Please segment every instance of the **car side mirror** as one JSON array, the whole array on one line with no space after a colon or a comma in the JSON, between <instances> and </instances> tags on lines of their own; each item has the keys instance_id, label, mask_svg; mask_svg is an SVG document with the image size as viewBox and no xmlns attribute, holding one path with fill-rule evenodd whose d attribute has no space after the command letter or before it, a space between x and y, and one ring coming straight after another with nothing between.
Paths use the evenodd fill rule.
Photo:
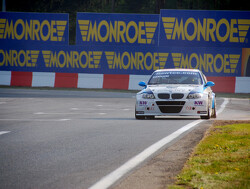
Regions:
<instances>
[{"instance_id":1,"label":"car side mirror","mask_svg":"<svg viewBox=\"0 0 250 189\"><path fill-rule=\"evenodd\" d=\"M146 87L147 86L145 82L142 81L137 84L142 87Z\"/></svg>"},{"instance_id":2,"label":"car side mirror","mask_svg":"<svg viewBox=\"0 0 250 189\"><path fill-rule=\"evenodd\" d=\"M215 83L211 81L208 81L205 86L206 87L211 87L215 85Z\"/></svg>"}]
</instances>

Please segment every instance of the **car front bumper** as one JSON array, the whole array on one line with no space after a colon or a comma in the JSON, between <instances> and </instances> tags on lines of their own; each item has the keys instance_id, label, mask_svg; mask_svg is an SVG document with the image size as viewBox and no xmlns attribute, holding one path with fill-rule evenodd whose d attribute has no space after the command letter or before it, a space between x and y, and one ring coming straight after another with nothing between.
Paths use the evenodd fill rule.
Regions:
<instances>
[{"instance_id":1,"label":"car front bumper","mask_svg":"<svg viewBox=\"0 0 250 189\"><path fill-rule=\"evenodd\" d=\"M204 116L208 114L208 102L207 98L193 99L186 99L172 100L152 99L144 99L140 97L137 97L136 103L135 114L138 116L190 116Z\"/></svg>"}]
</instances>

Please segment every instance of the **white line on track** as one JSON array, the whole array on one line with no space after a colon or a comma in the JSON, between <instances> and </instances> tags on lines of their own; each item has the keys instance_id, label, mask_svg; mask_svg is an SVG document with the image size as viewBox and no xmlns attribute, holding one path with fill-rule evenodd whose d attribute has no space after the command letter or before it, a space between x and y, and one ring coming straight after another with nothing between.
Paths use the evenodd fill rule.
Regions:
<instances>
[{"instance_id":1,"label":"white line on track","mask_svg":"<svg viewBox=\"0 0 250 189\"><path fill-rule=\"evenodd\" d=\"M49 113L45 112L37 112L32 114L37 115L62 115L67 114L72 115L77 114L81 114L83 113L78 113L64 112L53 112Z\"/></svg>"},{"instance_id":2,"label":"white line on track","mask_svg":"<svg viewBox=\"0 0 250 189\"><path fill-rule=\"evenodd\" d=\"M53 122L62 121L68 121L72 119L0 119L0 121L36 121L41 122L45 121L49 122L49 121Z\"/></svg>"},{"instance_id":3,"label":"white line on track","mask_svg":"<svg viewBox=\"0 0 250 189\"><path fill-rule=\"evenodd\" d=\"M32 114L37 115L66 115L64 114L72 115L87 114L94 114L90 112L36 112ZM117 111L119 110L128 111L131 109L97 109L99 110L95 109L92 109L88 108L88 111ZM82 110L80 109L73 109L73 108L70 110Z\"/></svg>"},{"instance_id":4,"label":"white line on track","mask_svg":"<svg viewBox=\"0 0 250 189\"><path fill-rule=\"evenodd\" d=\"M11 131L0 131L0 135L6 134L10 132Z\"/></svg>"},{"instance_id":5,"label":"white line on track","mask_svg":"<svg viewBox=\"0 0 250 189\"><path fill-rule=\"evenodd\" d=\"M109 174L104 177L99 181L90 187L89 189L106 189L113 185L114 183L120 179L126 174L130 172L133 169L152 155L169 143L178 137L185 132L194 127L200 123L204 121L205 120L196 120L184 126L173 133L167 136L149 147L134 157L129 160L124 164ZM221 106L218 112L220 113L225 109L227 102L228 104L228 99L224 99L224 101Z\"/></svg>"},{"instance_id":6,"label":"white line on track","mask_svg":"<svg viewBox=\"0 0 250 189\"><path fill-rule=\"evenodd\" d=\"M97 113L100 115L106 115L108 113Z\"/></svg>"},{"instance_id":7,"label":"white line on track","mask_svg":"<svg viewBox=\"0 0 250 189\"><path fill-rule=\"evenodd\" d=\"M89 114L96 114L96 111L95 113L87 112L36 112L32 114L37 115L67 115L65 114L70 115L74 115ZM97 110L100 111L114 111L117 109L99 109L101 110ZM95 111L93 110L98 111L95 109L88 109L88 111L93 111L91 110Z\"/></svg>"},{"instance_id":8,"label":"white line on track","mask_svg":"<svg viewBox=\"0 0 250 189\"><path fill-rule=\"evenodd\" d=\"M58 121L70 121L72 119L61 119Z\"/></svg>"},{"instance_id":9,"label":"white line on track","mask_svg":"<svg viewBox=\"0 0 250 189\"><path fill-rule=\"evenodd\" d=\"M220 107L220 108L217 112L217 114L220 114L225 108L229 101L228 98L224 98L224 101Z\"/></svg>"}]
</instances>

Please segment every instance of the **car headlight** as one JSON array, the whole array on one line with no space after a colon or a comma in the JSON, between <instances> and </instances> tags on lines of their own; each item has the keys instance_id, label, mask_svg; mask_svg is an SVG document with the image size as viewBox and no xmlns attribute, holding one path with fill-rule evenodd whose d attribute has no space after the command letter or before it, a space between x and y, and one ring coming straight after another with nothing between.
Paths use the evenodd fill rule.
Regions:
<instances>
[{"instance_id":1,"label":"car headlight","mask_svg":"<svg viewBox=\"0 0 250 189\"><path fill-rule=\"evenodd\" d=\"M187 97L187 99L197 99L202 98L203 94L202 96L202 93L189 93Z\"/></svg>"},{"instance_id":2,"label":"car headlight","mask_svg":"<svg viewBox=\"0 0 250 189\"><path fill-rule=\"evenodd\" d=\"M153 93L149 94L150 93L143 93L142 96L142 98L147 99L155 99L155 97Z\"/></svg>"}]
</instances>

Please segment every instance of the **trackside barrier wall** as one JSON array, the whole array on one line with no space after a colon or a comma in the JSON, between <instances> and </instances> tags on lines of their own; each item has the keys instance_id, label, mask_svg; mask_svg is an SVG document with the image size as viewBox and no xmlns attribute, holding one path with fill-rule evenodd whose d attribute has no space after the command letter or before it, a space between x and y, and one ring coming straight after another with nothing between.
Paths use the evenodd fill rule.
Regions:
<instances>
[{"instance_id":1,"label":"trackside barrier wall","mask_svg":"<svg viewBox=\"0 0 250 189\"><path fill-rule=\"evenodd\" d=\"M121 50L115 46L105 46L105 50L102 46L56 46L28 47L11 47L7 45L0 48L0 62L1 70L12 71L41 72L80 73L105 74L131 75L151 75L154 70L166 68L194 68L202 70L207 76L213 76L232 77L241 75L241 56L242 50L238 48L203 48L181 49L177 47L168 48L170 47L135 47L123 46Z\"/></svg>"},{"instance_id":2,"label":"trackside barrier wall","mask_svg":"<svg viewBox=\"0 0 250 189\"><path fill-rule=\"evenodd\" d=\"M11 71L0 71L0 85L5 85L10 86L11 82Z\"/></svg>"},{"instance_id":3,"label":"trackside barrier wall","mask_svg":"<svg viewBox=\"0 0 250 189\"><path fill-rule=\"evenodd\" d=\"M32 79L32 87L54 87L55 85L55 73L51 72L33 72Z\"/></svg>"},{"instance_id":4,"label":"trackside barrier wall","mask_svg":"<svg viewBox=\"0 0 250 189\"><path fill-rule=\"evenodd\" d=\"M208 78L217 84L212 88L215 92L250 93L250 49L249 40L250 12L232 11L199 11L177 10L161 10L161 15L78 13L76 27L76 45L68 46L68 14L18 13L0 13L0 35L0 85L23 86L35 86L86 88L103 88L140 90L142 88L137 85L139 81L147 81L153 70L167 68L196 68L202 70Z\"/></svg>"},{"instance_id":5,"label":"trackside barrier wall","mask_svg":"<svg viewBox=\"0 0 250 189\"><path fill-rule=\"evenodd\" d=\"M91 74L79 73L78 76L78 83L77 88L103 88L103 74Z\"/></svg>"},{"instance_id":6,"label":"trackside barrier wall","mask_svg":"<svg viewBox=\"0 0 250 189\"><path fill-rule=\"evenodd\" d=\"M250 82L250 77L236 77L235 92L236 93L249 93L250 89L249 90L250 86L249 88Z\"/></svg>"},{"instance_id":7,"label":"trackside barrier wall","mask_svg":"<svg viewBox=\"0 0 250 189\"><path fill-rule=\"evenodd\" d=\"M117 75L95 74L82 74L80 73L72 76L68 75L68 77L59 75L56 73L48 73L46 72L41 74L36 72L12 72L4 71L0 73L0 85L16 86L39 87L61 87L68 88L66 87L75 88L109 88L104 86L110 86L109 89L139 90L143 88L138 85L139 81L147 81L150 77L150 75ZM218 92L237 93L249 93L249 89L250 77L208 77L209 80L215 81L216 85L214 86L213 90ZM122 88L113 81L122 81L118 83L123 83ZM15 75L18 73L20 75ZM70 77L70 79L67 78Z\"/></svg>"}]
</instances>

